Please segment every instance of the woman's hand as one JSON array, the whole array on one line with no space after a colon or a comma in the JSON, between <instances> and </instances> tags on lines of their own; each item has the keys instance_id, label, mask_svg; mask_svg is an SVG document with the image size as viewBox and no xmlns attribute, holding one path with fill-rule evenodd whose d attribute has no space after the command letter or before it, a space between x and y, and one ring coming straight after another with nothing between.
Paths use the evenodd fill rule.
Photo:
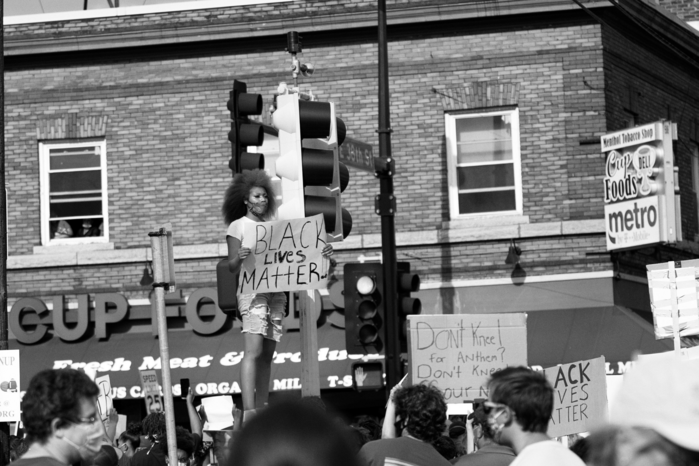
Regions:
<instances>
[{"instance_id":1,"label":"woman's hand","mask_svg":"<svg viewBox=\"0 0 699 466\"><path fill-rule=\"evenodd\" d=\"M333 246L330 244L326 244L322 251L322 255L327 258L333 255Z\"/></svg>"},{"instance_id":2,"label":"woman's hand","mask_svg":"<svg viewBox=\"0 0 699 466\"><path fill-rule=\"evenodd\" d=\"M251 253L251 249L246 247L243 247L241 246L238 251L238 256L241 261L248 257Z\"/></svg>"}]
</instances>

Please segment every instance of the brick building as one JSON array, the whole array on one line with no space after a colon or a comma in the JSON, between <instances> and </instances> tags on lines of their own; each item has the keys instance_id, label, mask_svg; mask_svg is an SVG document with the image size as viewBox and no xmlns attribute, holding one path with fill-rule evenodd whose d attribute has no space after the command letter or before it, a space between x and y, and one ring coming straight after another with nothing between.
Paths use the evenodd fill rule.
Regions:
<instances>
[{"instance_id":1,"label":"brick building","mask_svg":"<svg viewBox=\"0 0 699 466\"><path fill-rule=\"evenodd\" d=\"M699 226L697 198L699 178L699 36L686 22L697 18L689 2L607 1L528 0L481 2L431 0L388 4L392 145L396 166L398 260L409 261L422 278L423 313L528 312L529 364L545 366L605 355L608 361L625 363L636 348L651 353L671 349L669 340L654 341L644 264L697 257ZM150 287L142 281L150 257L148 232L168 221L174 228L178 292L168 298L168 314L175 337L176 377L190 377L200 394L235 391L241 344L234 321L215 307L216 263L227 254L219 204L230 177L229 113L226 104L234 78L271 100L279 82L291 80L284 33L294 29L303 33L303 58L315 65L317 72L300 83L322 100L335 102L350 136L378 147L376 8L375 2L242 2L215 0L204 2L16 17L5 19L5 115L11 346L21 348L30 370L84 362L109 371L119 399L138 396L137 368L157 367L157 343L151 325ZM604 165L600 135L666 118L679 124L676 154L682 202L682 242L611 253L606 249L602 184ZM372 174L353 170L343 203L355 219L351 236L335 247L338 266L380 253L380 222L372 206L380 185ZM322 388L348 395L350 358L343 351L342 312L326 298L319 328ZM298 388L298 331L280 351L273 375L275 390ZM520 269L504 262L512 245L521 249ZM481 146L463 148L481 136Z\"/></svg>"}]
</instances>

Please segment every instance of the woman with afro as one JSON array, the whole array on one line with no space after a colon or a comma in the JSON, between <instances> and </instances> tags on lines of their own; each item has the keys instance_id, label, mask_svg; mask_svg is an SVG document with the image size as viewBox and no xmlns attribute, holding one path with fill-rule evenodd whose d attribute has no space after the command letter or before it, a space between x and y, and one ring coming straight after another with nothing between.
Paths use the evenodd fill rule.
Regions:
<instances>
[{"instance_id":1,"label":"woman with afro","mask_svg":"<svg viewBox=\"0 0 699 466\"><path fill-rule=\"evenodd\" d=\"M245 349L241 369L241 387L244 413L243 420L249 420L257 410L266 406L269 395L269 383L271 372L271 364L276 346L282 336L282 321L285 313L286 295L282 292L237 294L238 306L242 321ZM250 170L234 176L233 180L225 194L222 212L225 221L228 225L227 234L229 269L232 273L238 273L242 263L251 253L250 248L242 247L245 224L252 222L262 222L274 220L276 213L276 205L270 177L262 170ZM327 244L322 252L325 257L332 255L332 246Z\"/></svg>"}]
</instances>

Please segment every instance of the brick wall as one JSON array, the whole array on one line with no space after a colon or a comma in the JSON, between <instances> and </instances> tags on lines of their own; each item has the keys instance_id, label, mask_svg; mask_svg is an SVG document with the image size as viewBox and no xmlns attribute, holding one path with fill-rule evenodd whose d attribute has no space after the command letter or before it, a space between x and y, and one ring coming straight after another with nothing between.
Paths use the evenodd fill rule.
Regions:
<instances>
[{"instance_id":1,"label":"brick wall","mask_svg":"<svg viewBox=\"0 0 699 466\"><path fill-rule=\"evenodd\" d=\"M660 6L676 15L680 18L687 22L694 21L699 21L699 3L695 0L659 0Z\"/></svg>"}]
</instances>

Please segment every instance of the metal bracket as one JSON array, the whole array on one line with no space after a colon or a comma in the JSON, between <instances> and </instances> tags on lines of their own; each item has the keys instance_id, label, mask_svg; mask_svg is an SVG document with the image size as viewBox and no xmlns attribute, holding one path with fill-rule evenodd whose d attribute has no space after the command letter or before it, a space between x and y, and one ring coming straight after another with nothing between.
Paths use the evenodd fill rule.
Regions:
<instances>
[{"instance_id":1,"label":"metal bracket","mask_svg":"<svg viewBox=\"0 0 699 466\"><path fill-rule=\"evenodd\" d=\"M384 216L394 216L396 211L396 200L395 196L391 194L381 193L375 197L375 211L377 215Z\"/></svg>"},{"instance_id":2,"label":"metal bracket","mask_svg":"<svg viewBox=\"0 0 699 466\"><path fill-rule=\"evenodd\" d=\"M392 177L395 173L395 160L391 157L374 157L374 176L378 178L379 177Z\"/></svg>"}]
</instances>

